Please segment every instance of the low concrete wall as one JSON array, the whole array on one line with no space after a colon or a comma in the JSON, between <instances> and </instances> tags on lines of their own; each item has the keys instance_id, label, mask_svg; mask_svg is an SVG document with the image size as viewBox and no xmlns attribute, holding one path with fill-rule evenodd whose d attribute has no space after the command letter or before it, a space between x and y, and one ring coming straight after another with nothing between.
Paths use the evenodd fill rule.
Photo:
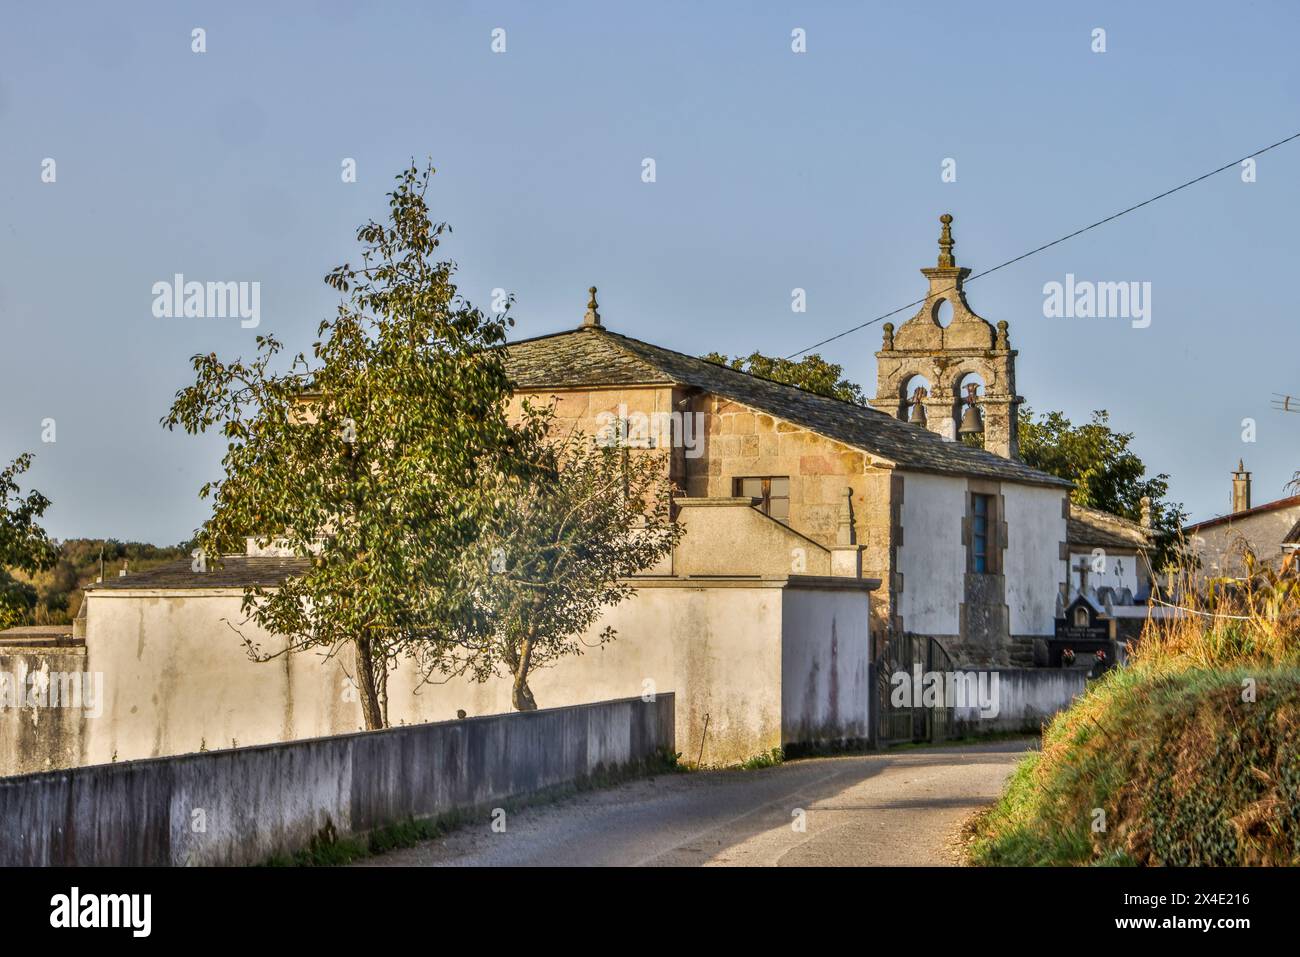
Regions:
<instances>
[{"instance_id":1,"label":"low concrete wall","mask_svg":"<svg viewBox=\"0 0 1300 957\"><path fill-rule=\"evenodd\" d=\"M515 798L605 772L635 767L674 747L674 695L665 692L652 702L630 699L236 749L95 766L0 779L0 865L244 865L303 847L329 823L342 835Z\"/></svg>"},{"instance_id":2,"label":"low concrete wall","mask_svg":"<svg viewBox=\"0 0 1300 957\"><path fill-rule=\"evenodd\" d=\"M1012 668L1008 669L977 669L977 673L985 673L998 679L997 701L998 711L997 716L983 717L974 708L957 708L955 716L958 734L979 735L1014 731L1037 732L1045 722L1057 713L1068 708L1086 689L1087 669L1041 668Z\"/></svg>"}]
</instances>

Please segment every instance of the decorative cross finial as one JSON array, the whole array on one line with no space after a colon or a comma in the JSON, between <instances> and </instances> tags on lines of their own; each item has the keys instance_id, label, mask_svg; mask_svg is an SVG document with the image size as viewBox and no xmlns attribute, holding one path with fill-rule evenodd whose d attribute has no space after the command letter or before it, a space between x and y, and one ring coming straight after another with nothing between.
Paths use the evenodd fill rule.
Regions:
<instances>
[{"instance_id":1,"label":"decorative cross finial","mask_svg":"<svg viewBox=\"0 0 1300 957\"><path fill-rule=\"evenodd\" d=\"M952 215L945 213L939 218L942 225L941 236L939 240L940 251L938 262L938 267L954 267L956 262L952 252L955 242L952 237L951 226L953 219Z\"/></svg>"},{"instance_id":2,"label":"decorative cross finial","mask_svg":"<svg viewBox=\"0 0 1300 957\"><path fill-rule=\"evenodd\" d=\"M593 286L589 288L590 298L587 306L587 310L582 323L582 328L602 328L596 297L597 287Z\"/></svg>"}]
</instances>

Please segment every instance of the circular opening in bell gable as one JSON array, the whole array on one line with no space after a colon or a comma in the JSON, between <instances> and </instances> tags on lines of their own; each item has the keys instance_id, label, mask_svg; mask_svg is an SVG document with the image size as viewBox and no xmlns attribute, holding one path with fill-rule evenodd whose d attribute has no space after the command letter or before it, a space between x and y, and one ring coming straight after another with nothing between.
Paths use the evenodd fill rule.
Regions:
<instances>
[{"instance_id":1,"label":"circular opening in bell gable","mask_svg":"<svg viewBox=\"0 0 1300 957\"><path fill-rule=\"evenodd\" d=\"M934 314L936 320L940 326L946 328L952 320L953 314L953 308L951 303L948 299L943 299L938 302L935 307Z\"/></svg>"}]
</instances>

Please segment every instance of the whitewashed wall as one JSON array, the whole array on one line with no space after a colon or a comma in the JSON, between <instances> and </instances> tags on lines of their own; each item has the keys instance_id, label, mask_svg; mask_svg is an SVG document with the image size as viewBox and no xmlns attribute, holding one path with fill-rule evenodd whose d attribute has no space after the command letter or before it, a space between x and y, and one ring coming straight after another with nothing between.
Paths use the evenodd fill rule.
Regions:
<instances>
[{"instance_id":1,"label":"whitewashed wall","mask_svg":"<svg viewBox=\"0 0 1300 957\"><path fill-rule=\"evenodd\" d=\"M906 632L934 635L951 635L959 632L959 606L963 600L966 551L961 539L961 528L965 510L967 485L965 479L917 473L905 473L902 513L903 545L898 550L898 570L903 575L903 590L898 596L898 608Z\"/></svg>"},{"instance_id":2,"label":"whitewashed wall","mask_svg":"<svg viewBox=\"0 0 1300 957\"><path fill-rule=\"evenodd\" d=\"M1060 584L1066 581L1066 562L1060 558L1060 543L1066 541L1066 520L1063 514L1064 490L1004 483L1001 487L1006 514L1008 540L1004 558L1004 572L1011 633L1015 635L1051 635L1054 631L1055 607Z\"/></svg>"},{"instance_id":3,"label":"whitewashed wall","mask_svg":"<svg viewBox=\"0 0 1300 957\"><path fill-rule=\"evenodd\" d=\"M839 737L867 736L862 722L869 593L863 580L794 579L668 579L638 583L638 594L607 612L588 633L594 636L608 624L617 630L617 640L536 672L529 683L541 708L675 691L678 744L687 760L718 764L734 763L790 741L782 732L786 702L828 729L838 714L847 728ZM317 654L298 653L267 662L250 661L232 623L268 650L282 647L280 639L241 623L239 591L214 589L186 591L105 591L88 593L87 648L91 668L106 675L103 716L86 722L84 763L101 763L336 734L360 729L360 709L349 679L352 660L326 661ZM393 725L453 719L461 708L471 717L511 711L509 680L500 677L481 684L463 679L418 687L408 666L389 678L389 714ZM797 700L810 692L817 701Z\"/></svg>"},{"instance_id":4,"label":"whitewashed wall","mask_svg":"<svg viewBox=\"0 0 1300 957\"><path fill-rule=\"evenodd\" d=\"M782 628L782 727L784 743L824 744L851 739L867 740L870 733L870 677L871 644L868 629L868 593L857 587L837 591L788 589L785 593Z\"/></svg>"},{"instance_id":5,"label":"whitewashed wall","mask_svg":"<svg viewBox=\"0 0 1300 957\"><path fill-rule=\"evenodd\" d=\"M1079 574L1076 570L1081 559L1088 568L1087 583L1092 589L1107 586L1114 588L1127 587L1136 594L1139 589L1139 580L1138 571L1141 560L1134 554L1117 554L1107 553L1099 564L1104 570L1099 573L1094 566L1094 557L1092 551L1082 552L1071 552L1068 580L1073 590L1079 583Z\"/></svg>"}]
</instances>

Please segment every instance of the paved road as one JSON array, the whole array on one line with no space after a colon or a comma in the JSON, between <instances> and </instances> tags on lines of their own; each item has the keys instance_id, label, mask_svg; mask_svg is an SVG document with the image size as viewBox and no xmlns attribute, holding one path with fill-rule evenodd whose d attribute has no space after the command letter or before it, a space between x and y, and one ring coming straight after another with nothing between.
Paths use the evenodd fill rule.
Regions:
<instances>
[{"instance_id":1,"label":"paved road","mask_svg":"<svg viewBox=\"0 0 1300 957\"><path fill-rule=\"evenodd\" d=\"M494 833L488 822L467 825L444 838L361 862L373 866L577 865L759 866L956 865L955 841L961 824L974 810L995 800L1007 775L1032 741L1017 740L957 747L915 749L864 755L803 760L757 771L719 771L664 775L508 814L505 833ZM805 811L803 831L794 828L796 809Z\"/></svg>"}]
</instances>

